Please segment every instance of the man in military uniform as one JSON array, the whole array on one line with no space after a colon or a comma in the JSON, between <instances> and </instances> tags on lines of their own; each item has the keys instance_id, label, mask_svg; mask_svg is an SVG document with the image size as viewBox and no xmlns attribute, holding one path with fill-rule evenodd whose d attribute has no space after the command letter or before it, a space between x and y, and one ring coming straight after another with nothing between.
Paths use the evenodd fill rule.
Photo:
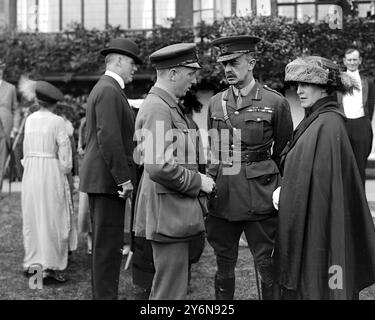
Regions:
<instances>
[{"instance_id":1,"label":"man in military uniform","mask_svg":"<svg viewBox=\"0 0 375 320\"><path fill-rule=\"evenodd\" d=\"M191 242L202 236L205 230L203 215L207 210L205 201L207 196L212 190L214 186L214 180L199 172L199 162L196 141L195 127L184 113L179 101L196 81L196 72L200 67L196 53L196 45L192 43L179 43L159 49L150 55L150 61L157 71L157 80L144 101L137 116L135 128L139 144L137 148L140 163L144 163L144 170L137 193L135 208L135 224L134 228L136 237L144 237L151 242L155 271L150 296L150 300L186 299L188 286L189 264L189 248Z\"/></svg>"},{"instance_id":2,"label":"man in military uniform","mask_svg":"<svg viewBox=\"0 0 375 320\"><path fill-rule=\"evenodd\" d=\"M271 299L273 286L273 265L272 258L277 222L277 215L272 204L272 194L280 182L280 174L279 170L280 154L291 136L293 128L289 104L281 94L257 82L253 76L253 70L256 63L254 56L255 45L262 39L250 36L236 36L215 39L212 44L221 50L217 61L223 64L226 78L230 86L227 90L217 94L210 99L208 109L208 130L216 129L219 135L211 135L211 159L206 172L215 179L217 191L211 198L209 204L209 215L206 221L207 237L216 254L218 268L215 277L215 299L233 299L235 287L235 267L238 255L238 246L241 233L245 233L253 257L260 274L263 299ZM227 143L224 138L223 129L228 132L229 138ZM233 167L239 170L227 170ZM239 138L239 143L234 144Z\"/></svg>"}]
</instances>

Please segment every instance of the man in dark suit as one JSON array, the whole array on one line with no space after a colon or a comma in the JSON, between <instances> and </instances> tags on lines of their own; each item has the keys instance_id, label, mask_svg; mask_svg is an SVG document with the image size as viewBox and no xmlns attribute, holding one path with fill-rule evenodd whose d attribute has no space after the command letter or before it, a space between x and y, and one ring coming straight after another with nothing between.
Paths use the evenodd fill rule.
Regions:
<instances>
[{"instance_id":1,"label":"man in dark suit","mask_svg":"<svg viewBox=\"0 0 375 320\"><path fill-rule=\"evenodd\" d=\"M86 115L87 127L86 131L87 143L80 176L80 191L88 193L90 213L93 221L92 236L92 290L94 299L117 299L120 268L122 255L125 203L125 199L132 195L136 179L136 166L133 160L134 113L123 90L126 83L131 82L138 65L142 62L139 56L139 47L131 40L118 38L111 41L109 47L102 50L100 54L105 55L106 71L92 90L88 98Z\"/></svg>"},{"instance_id":2,"label":"man in dark suit","mask_svg":"<svg viewBox=\"0 0 375 320\"><path fill-rule=\"evenodd\" d=\"M20 114L20 109L18 105L15 86L9 83L3 79L3 73L6 67L6 64L0 60L0 197L1 193L3 178L6 169L5 165L11 146L11 138L14 138L17 133L19 128L21 115Z\"/></svg>"},{"instance_id":3,"label":"man in dark suit","mask_svg":"<svg viewBox=\"0 0 375 320\"><path fill-rule=\"evenodd\" d=\"M359 73L359 67L362 61L358 50L353 48L346 50L343 60L344 65L347 67L347 73L355 79L356 79L360 86L360 90L355 90L352 95L348 94L339 97L339 101L342 105L347 119L347 130L360 173L363 184L365 185L367 160L372 148L372 143L373 135L371 123L373 115L375 102L375 89L373 81Z\"/></svg>"}]
</instances>

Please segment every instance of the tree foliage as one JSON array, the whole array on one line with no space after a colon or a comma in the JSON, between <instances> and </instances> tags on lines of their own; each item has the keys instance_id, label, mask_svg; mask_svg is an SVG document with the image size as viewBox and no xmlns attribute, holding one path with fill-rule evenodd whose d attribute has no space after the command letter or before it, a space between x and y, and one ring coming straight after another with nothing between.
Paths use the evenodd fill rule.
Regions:
<instances>
[{"instance_id":1,"label":"tree foliage","mask_svg":"<svg viewBox=\"0 0 375 320\"><path fill-rule=\"evenodd\" d=\"M210 43L214 38L231 35L254 35L265 39L258 46L257 57L258 61L254 72L257 78L274 88L282 88L285 65L298 56L314 54L330 58L341 64L344 51L349 47L357 47L361 52L363 59L362 70L369 75L375 76L375 23L365 19L348 17L344 20L343 29L331 29L326 22L316 24L307 22L301 23L282 17L245 16L229 18L209 24L203 22L196 28L181 28L177 20L171 20L172 27L159 27L147 31L123 30L118 27L110 27L105 30L88 30L77 24L73 24L66 30L60 33L53 34L33 33L25 33L4 30L0 35L0 55L6 62L8 66L6 71L7 77L16 81L21 74L30 74L33 78L51 74L64 74L68 79L70 74L99 74L103 71L104 61L99 52L112 38L122 36L131 38L139 45L144 62L140 71L146 73L154 73L147 57L154 51L169 44L183 42L197 42L203 68L199 75L199 80L202 85L213 88L217 88L224 77L222 67L216 63L216 52Z\"/></svg>"}]
</instances>

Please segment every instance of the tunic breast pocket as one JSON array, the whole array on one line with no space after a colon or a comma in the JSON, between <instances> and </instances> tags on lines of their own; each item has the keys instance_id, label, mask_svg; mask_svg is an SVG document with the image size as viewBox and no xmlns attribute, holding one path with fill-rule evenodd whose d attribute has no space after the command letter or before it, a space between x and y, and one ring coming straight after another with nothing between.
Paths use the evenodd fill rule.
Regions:
<instances>
[{"instance_id":1,"label":"tunic breast pocket","mask_svg":"<svg viewBox=\"0 0 375 320\"><path fill-rule=\"evenodd\" d=\"M251 144L255 144L262 143L264 138L264 132L267 126L272 126L272 114L267 112L248 111L244 116L244 120L245 124L241 132L242 139L246 141Z\"/></svg>"}]
</instances>

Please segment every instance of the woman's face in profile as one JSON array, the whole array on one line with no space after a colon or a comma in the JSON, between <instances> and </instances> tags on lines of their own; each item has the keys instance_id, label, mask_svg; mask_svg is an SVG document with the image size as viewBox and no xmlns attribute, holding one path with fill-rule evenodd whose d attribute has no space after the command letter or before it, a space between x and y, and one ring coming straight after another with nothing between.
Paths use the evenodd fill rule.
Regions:
<instances>
[{"instance_id":1,"label":"woman's face in profile","mask_svg":"<svg viewBox=\"0 0 375 320\"><path fill-rule=\"evenodd\" d=\"M324 90L320 87L316 85L312 84L304 83L298 83L297 89L297 93L299 97L301 103L301 107L306 108L312 107L315 102L323 97L324 97Z\"/></svg>"}]
</instances>

